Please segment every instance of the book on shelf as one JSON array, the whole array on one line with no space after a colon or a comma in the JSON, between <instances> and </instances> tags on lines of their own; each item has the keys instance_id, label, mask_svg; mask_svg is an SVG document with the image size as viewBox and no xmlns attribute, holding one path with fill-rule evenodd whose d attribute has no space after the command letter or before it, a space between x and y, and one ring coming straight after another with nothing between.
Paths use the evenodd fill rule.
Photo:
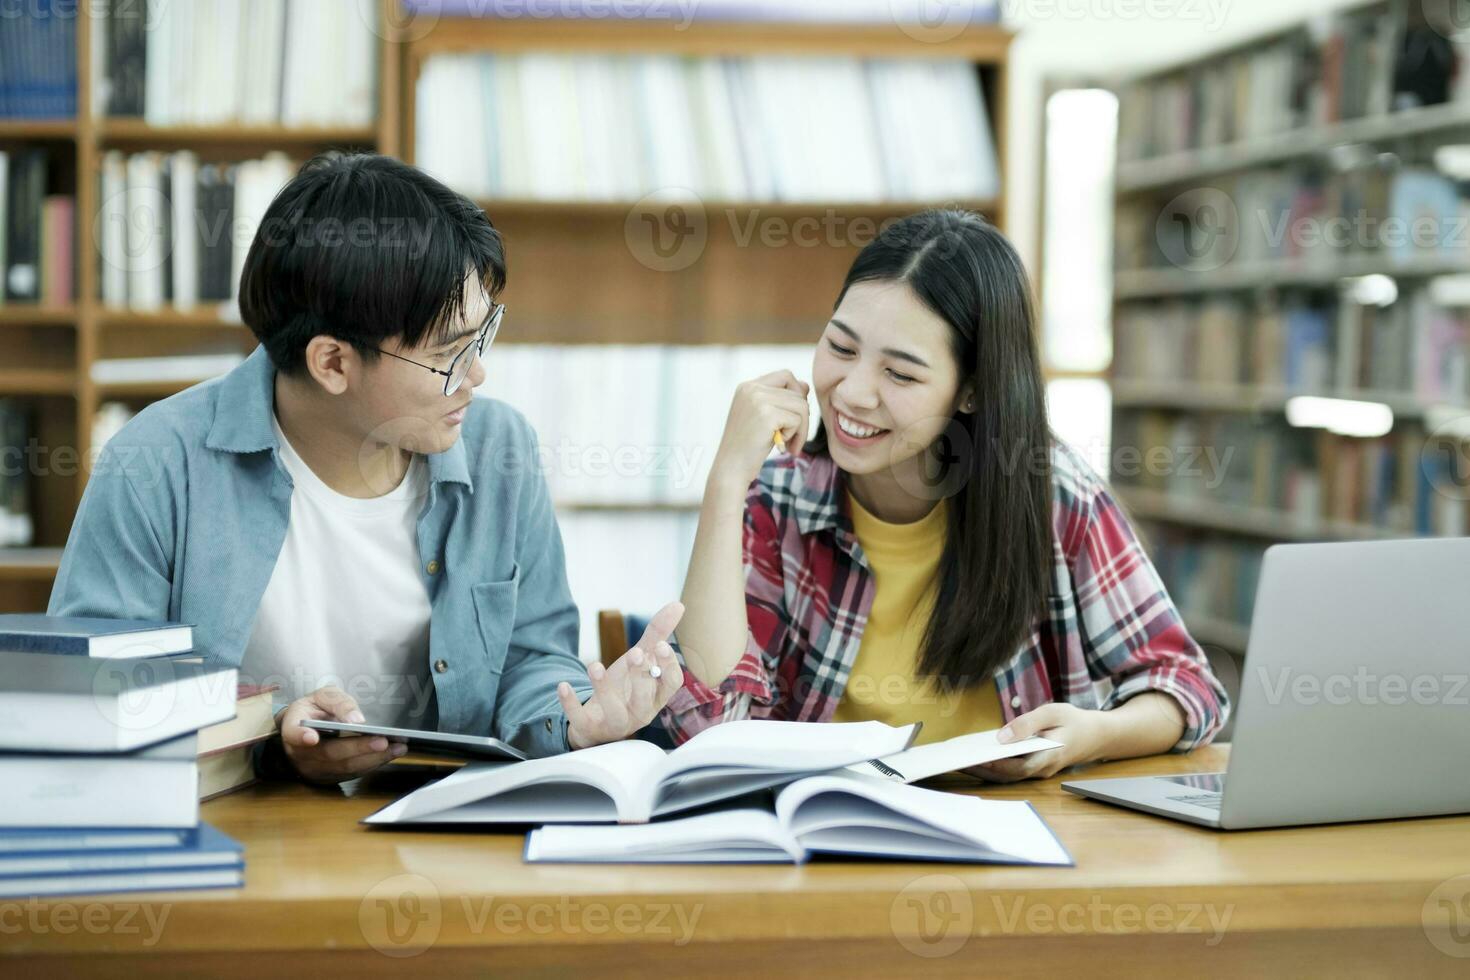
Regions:
<instances>
[{"instance_id":1,"label":"book on shelf","mask_svg":"<svg viewBox=\"0 0 1470 980\"><path fill-rule=\"evenodd\" d=\"M0 37L0 119L68 119L76 115L76 41L77 5L59 0L29 0L6 11Z\"/></svg>"},{"instance_id":2,"label":"book on shelf","mask_svg":"<svg viewBox=\"0 0 1470 980\"><path fill-rule=\"evenodd\" d=\"M642 825L599 826L549 825L528 833L523 856L530 863L802 863L814 855L971 863L1070 866L1075 862L1033 807L1025 801L996 801L889 782L844 772L801 779L775 793L773 807L724 810Z\"/></svg>"},{"instance_id":3,"label":"book on shelf","mask_svg":"<svg viewBox=\"0 0 1470 980\"><path fill-rule=\"evenodd\" d=\"M724 201L851 201L989 199L1000 193L998 163L980 77L973 63L956 61L761 56L721 58L533 52L524 54L444 54L426 60L416 86L416 163L459 191L476 198L633 201L658 192L674 197L688 193Z\"/></svg>"},{"instance_id":4,"label":"book on shelf","mask_svg":"<svg viewBox=\"0 0 1470 980\"><path fill-rule=\"evenodd\" d=\"M245 360L245 354L231 353L206 353L151 357L107 358L94 361L89 369L92 380L100 384L116 384L162 382L186 382L207 380L227 373Z\"/></svg>"},{"instance_id":5,"label":"book on shelf","mask_svg":"<svg viewBox=\"0 0 1470 980\"><path fill-rule=\"evenodd\" d=\"M1384 305L1356 301L1343 292L1293 290L1268 298L1232 295L1121 304L1115 322L1115 379L1121 383L1144 382L1178 385L1252 386L1292 393L1359 395L1365 400L1398 396L1425 404L1470 405L1470 307L1436 302L1432 282L1426 286L1400 289L1395 300Z\"/></svg>"},{"instance_id":6,"label":"book on shelf","mask_svg":"<svg viewBox=\"0 0 1470 980\"><path fill-rule=\"evenodd\" d=\"M283 125L288 127L369 126L376 117L378 5L371 3L319 3L308 0L215 0L209 3L180 3L163 0L104 0L98 7L93 33L96 56L94 104L99 114L114 117L140 117L153 126Z\"/></svg>"},{"instance_id":7,"label":"book on shelf","mask_svg":"<svg viewBox=\"0 0 1470 980\"><path fill-rule=\"evenodd\" d=\"M527 18L544 19L551 16L568 19L674 20L682 24L694 21L841 24L839 23L927 25L933 20L934 12L923 0L804 0L799 4L783 0L702 0L683 9L657 4L609 4L602 0L565 0L539 8L522 0L403 0L403 7L448 18L466 16L512 20ZM978 0L955 12L956 19L962 14L966 25L993 23L999 18L999 8L995 0Z\"/></svg>"},{"instance_id":8,"label":"book on shelf","mask_svg":"<svg viewBox=\"0 0 1470 980\"><path fill-rule=\"evenodd\" d=\"M1187 623L1197 614L1226 623L1247 625L1251 622L1265 545L1259 541L1185 532L1181 529L1146 521L1140 526L1150 555L1161 578Z\"/></svg>"},{"instance_id":9,"label":"book on shelf","mask_svg":"<svg viewBox=\"0 0 1470 980\"><path fill-rule=\"evenodd\" d=\"M31 512L31 496L29 466L13 465L0 470L0 547L28 547L34 541L34 522ZM0 398L0 452L11 458L24 461L30 434L31 411L25 402L14 398Z\"/></svg>"},{"instance_id":10,"label":"book on shelf","mask_svg":"<svg viewBox=\"0 0 1470 980\"><path fill-rule=\"evenodd\" d=\"M0 614L0 653L29 653L124 659L165 656L193 651L192 625L174 622L50 616L39 614Z\"/></svg>"},{"instance_id":11,"label":"book on shelf","mask_svg":"<svg viewBox=\"0 0 1470 980\"><path fill-rule=\"evenodd\" d=\"M231 163L201 163L193 150L170 153L146 152L127 155L113 149L103 155L101 179L101 232L99 245L103 304L147 313L169 307L188 311L203 303L232 303L237 297L238 283L248 249L270 200L293 176L297 165L283 153L270 153L261 159Z\"/></svg>"},{"instance_id":12,"label":"book on shelf","mask_svg":"<svg viewBox=\"0 0 1470 980\"><path fill-rule=\"evenodd\" d=\"M90 846L84 848L16 851L5 848L6 831L0 830L0 897L9 898L51 896L84 893L235 887L243 885L244 860L242 844L208 824L199 824L197 830L176 844L159 846L110 848ZM110 831L93 831L88 836L89 844L106 843L105 837ZM22 843L39 839L20 837Z\"/></svg>"},{"instance_id":13,"label":"book on shelf","mask_svg":"<svg viewBox=\"0 0 1470 980\"><path fill-rule=\"evenodd\" d=\"M15 150L0 150L0 239L0 305L26 303L65 306L74 296L74 198L65 194L47 194L50 153L41 147Z\"/></svg>"},{"instance_id":14,"label":"book on shelf","mask_svg":"<svg viewBox=\"0 0 1470 980\"><path fill-rule=\"evenodd\" d=\"M1431 433L1418 421L1404 422L1387 435L1371 438L1338 435L1323 429L1291 426L1281 417L1259 419L1244 413L1180 413L1130 409L1116 414L1113 484L1125 493L1134 488L1158 495L1181 516L1199 523L1245 524L1262 534L1324 539L1394 533L1405 535L1461 535L1470 521L1470 493L1465 492L1464 447L1454 436ZM1168 466L1142 465L1150 452L1164 452ZM1124 465L1125 451L1133 457Z\"/></svg>"},{"instance_id":15,"label":"book on shelf","mask_svg":"<svg viewBox=\"0 0 1470 980\"><path fill-rule=\"evenodd\" d=\"M1351 263L1388 274L1435 262L1447 269L1470 265L1464 225L1470 213L1470 191L1461 179L1411 155L1401 164L1382 166L1376 156L1344 170L1327 171L1304 164L1271 165L1211 178L1207 197L1168 191L1177 211L1163 210L1152 196L1124 200L1118 204L1115 232L1115 267L1120 273L1153 270L1202 273L1243 268L1286 274L1296 270L1333 272ZM1196 220L1209 221L1208 227L1196 226Z\"/></svg>"},{"instance_id":16,"label":"book on shelf","mask_svg":"<svg viewBox=\"0 0 1470 980\"><path fill-rule=\"evenodd\" d=\"M1409 31L1406 17L1414 5L1384 2L1317 15L1310 24L1299 24L1183 66L1132 81L1124 87L1120 104L1118 145L1120 160L1135 161L1228 144L1262 140L1279 134L1443 102L1449 95L1448 79L1464 61L1466 48L1433 31ZM1436 65L1423 42L1437 40L1448 57ZM1443 76L1435 83L1425 84L1435 70Z\"/></svg>"},{"instance_id":17,"label":"book on shelf","mask_svg":"<svg viewBox=\"0 0 1470 980\"><path fill-rule=\"evenodd\" d=\"M893 755L909 747L918 731L917 724L897 728L878 722L824 724L755 720L742 720L709 727L670 752L637 738L511 764L472 763L407 795L363 820L369 825L559 822L646 822L652 818L735 797L866 760Z\"/></svg>"}]
</instances>

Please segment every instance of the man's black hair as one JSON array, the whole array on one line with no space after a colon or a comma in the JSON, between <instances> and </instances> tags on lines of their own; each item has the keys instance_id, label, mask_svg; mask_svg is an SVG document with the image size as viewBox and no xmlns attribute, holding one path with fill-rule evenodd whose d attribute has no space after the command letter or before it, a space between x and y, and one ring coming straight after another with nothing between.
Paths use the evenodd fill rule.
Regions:
<instances>
[{"instance_id":1,"label":"man's black hair","mask_svg":"<svg viewBox=\"0 0 1470 980\"><path fill-rule=\"evenodd\" d=\"M502 238L480 207L421 171L385 155L331 153L310 159L270 203L245 260L239 290L241 314L280 372L293 375L303 369L306 344L323 333L349 343L371 362L385 339L396 338L407 347L452 336L461 330L466 276L473 273L492 299L503 289L507 275Z\"/></svg>"}]
</instances>

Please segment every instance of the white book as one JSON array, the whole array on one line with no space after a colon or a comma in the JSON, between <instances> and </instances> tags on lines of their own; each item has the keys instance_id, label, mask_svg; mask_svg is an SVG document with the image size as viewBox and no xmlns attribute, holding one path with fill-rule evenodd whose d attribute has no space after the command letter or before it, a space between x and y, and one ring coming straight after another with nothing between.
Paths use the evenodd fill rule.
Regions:
<instances>
[{"instance_id":1,"label":"white book","mask_svg":"<svg viewBox=\"0 0 1470 980\"><path fill-rule=\"evenodd\" d=\"M248 52L244 76L245 96L242 108L242 120L248 123L263 124L276 122L280 117L282 70L286 47L285 28L287 14L285 0L249 0L247 11L250 26L247 32Z\"/></svg>"},{"instance_id":2,"label":"white book","mask_svg":"<svg viewBox=\"0 0 1470 980\"><path fill-rule=\"evenodd\" d=\"M759 202L776 200L774 164L769 147L769 135L763 124L759 109L756 82L757 67L751 58L730 59L724 64L734 113L735 126L740 138L748 199Z\"/></svg>"},{"instance_id":3,"label":"white book","mask_svg":"<svg viewBox=\"0 0 1470 980\"><path fill-rule=\"evenodd\" d=\"M172 58L178 47L176 39L175 8L182 5L170 3L153 6L153 27L145 31L145 67L144 118L150 126L167 126L176 121L175 94L180 90L173 87Z\"/></svg>"},{"instance_id":4,"label":"white book","mask_svg":"<svg viewBox=\"0 0 1470 980\"><path fill-rule=\"evenodd\" d=\"M184 88L178 91L180 96L188 100L189 110L187 114L180 113L181 118L192 124L201 125L207 124L213 116L211 81L216 62L214 46L217 9L214 4L192 4L189 44L190 69Z\"/></svg>"},{"instance_id":5,"label":"white book","mask_svg":"<svg viewBox=\"0 0 1470 980\"><path fill-rule=\"evenodd\" d=\"M1000 193L1000 179L996 152L981 84L973 65L966 62L949 62L938 67L937 72L942 82L953 94L946 98L946 104L954 114L954 130L961 158L971 162L965 171L965 184L961 190L962 197L991 198Z\"/></svg>"},{"instance_id":6,"label":"white book","mask_svg":"<svg viewBox=\"0 0 1470 980\"><path fill-rule=\"evenodd\" d=\"M162 275L167 216L163 207L164 201L161 191L161 157L155 150L130 155L126 162L126 219L127 291L129 308L138 311L153 311L163 306L163 286Z\"/></svg>"},{"instance_id":7,"label":"white book","mask_svg":"<svg viewBox=\"0 0 1470 980\"><path fill-rule=\"evenodd\" d=\"M244 355L236 353L150 357L113 358L94 360L89 373L93 381L101 384L164 381L195 381L208 379L226 373L244 361Z\"/></svg>"},{"instance_id":8,"label":"white book","mask_svg":"<svg viewBox=\"0 0 1470 980\"><path fill-rule=\"evenodd\" d=\"M615 200L618 193L617 182L619 175L613 162L615 147L618 107L613 103L608 68L608 58L603 56L580 56L569 60L575 81L576 100L580 109L582 124L580 147L581 155L580 169L585 197L591 200Z\"/></svg>"},{"instance_id":9,"label":"white book","mask_svg":"<svg viewBox=\"0 0 1470 980\"><path fill-rule=\"evenodd\" d=\"M611 103L617 107L618 113L614 130L614 152L610 163L616 175L617 199L635 202L653 189L651 156L639 110L634 58L619 55L608 60L606 74Z\"/></svg>"},{"instance_id":10,"label":"white book","mask_svg":"<svg viewBox=\"0 0 1470 980\"><path fill-rule=\"evenodd\" d=\"M181 310L193 309L198 303L198 257L199 235L197 221L197 184L198 160L195 152L185 150L172 154L170 198L172 226L171 247L173 306Z\"/></svg>"},{"instance_id":11,"label":"white book","mask_svg":"<svg viewBox=\"0 0 1470 980\"><path fill-rule=\"evenodd\" d=\"M375 30L379 4L359 4L355 6L344 4L335 8L341 21L344 41L343 46L344 64L340 122L354 126L369 126L375 121L377 54ZM469 114L474 116L479 114L472 108Z\"/></svg>"},{"instance_id":12,"label":"white book","mask_svg":"<svg viewBox=\"0 0 1470 980\"><path fill-rule=\"evenodd\" d=\"M498 156L502 170L500 185L500 195L512 199L526 199L531 197L531 161L528 143L529 139L521 95L522 79L521 65L523 58L518 55L496 57L494 67L497 102L496 118L500 127L498 138Z\"/></svg>"},{"instance_id":13,"label":"white book","mask_svg":"<svg viewBox=\"0 0 1470 980\"><path fill-rule=\"evenodd\" d=\"M309 125L313 121L310 101L313 84L318 81L313 69L315 59L319 58L322 39L319 34L315 12L322 4L293 2L286 6L285 38L282 74L282 93L280 121L283 125L297 127Z\"/></svg>"},{"instance_id":14,"label":"white book","mask_svg":"<svg viewBox=\"0 0 1470 980\"><path fill-rule=\"evenodd\" d=\"M102 160L101 185L101 238L100 245L102 298L105 305L117 308L125 307L128 301L127 182L125 157L120 151L112 150L104 153Z\"/></svg>"},{"instance_id":15,"label":"white book","mask_svg":"<svg viewBox=\"0 0 1470 980\"><path fill-rule=\"evenodd\" d=\"M528 834L524 855L526 862L611 863L695 863L802 862L815 853L925 861L1064 866L1074 865L1069 853L1031 805L1024 801L996 801L868 779L843 773L801 779L782 789L776 796L774 813L760 809L735 809L639 826L588 827L547 825Z\"/></svg>"},{"instance_id":16,"label":"white book","mask_svg":"<svg viewBox=\"0 0 1470 980\"><path fill-rule=\"evenodd\" d=\"M910 745L918 730L917 724L896 728L879 722L823 723L741 720L708 727L671 752L637 739L604 744L555 756L511 764L470 764L443 779L416 790L365 819L369 825L558 822L647 822L650 818L746 794L869 759L897 753Z\"/></svg>"},{"instance_id":17,"label":"white book","mask_svg":"<svg viewBox=\"0 0 1470 980\"><path fill-rule=\"evenodd\" d=\"M710 194L722 201L744 201L749 196L742 149L725 64L719 58L701 58L688 61L687 69L705 184Z\"/></svg>"},{"instance_id":18,"label":"white book","mask_svg":"<svg viewBox=\"0 0 1470 980\"><path fill-rule=\"evenodd\" d=\"M701 174L691 115L687 78L681 58L672 56L651 56L638 59L635 66L639 104L651 145L653 186L649 190L664 191L684 189L700 194L708 193L706 182Z\"/></svg>"},{"instance_id":19,"label":"white book","mask_svg":"<svg viewBox=\"0 0 1470 980\"><path fill-rule=\"evenodd\" d=\"M196 72L195 56L199 47L195 25L197 4L172 3L167 5L170 22L169 71L167 76L172 121L176 124L190 124L197 121L199 113L196 107L201 87Z\"/></svg>"},{"instance_id":20,"label":"white book","mask_svg":"<svg viewBox=\"0 0 1470 980\"><path fill-rule=\"evenodd\" d=\"M6 786L7 804L0 812L0 827L85 827L89 826L173 828L194 826L198 813L196 737L192 732L132 753L55 756L42 753L7 753L0 756L0 782Z\"/></svg>"},{"instance_id":21,"label":"white book","mask_svg":"<svg viewBox=\"0 0 1470 980\"><path fill-rule=\"evenodd\" d=\"M244 22L244 0L214 0L216 7L215 34L213 41L215 56L214 69L211 76L211 93L209 121L215 125L239 119L242 96L241 81L242 73L240 36L254 28Z\"/></svg>"},{"instance_id":22,"label":"white book","mask_svg":"<svg viewBox=\"0 0 1470 980\"><path fill-rule=\"evenodd\" d=\"M237 300L239 283L251 242L272 199L291 179L293 171L289 158L282 152L272 152L260 160L244 162L240 165L236 182L233 216L233 227L240 231L231 250L231 297Z\"/></svg>"},{"instance_id":23,"label":"white book","mask_svg":"<svg viewBox=\"0 0 1470 980\"><path fill-rule=\"evenodd\" d=\"M1062 747L1062 743L1038 735L1005 743L998 742L999 729L960 735L944 741L915 746L895 755L867 761L848 767L849 771L868 776L879 775L892 781L911 783L1004 759L1018 757L1045 750Z\"/></svg>"}]
</instances>

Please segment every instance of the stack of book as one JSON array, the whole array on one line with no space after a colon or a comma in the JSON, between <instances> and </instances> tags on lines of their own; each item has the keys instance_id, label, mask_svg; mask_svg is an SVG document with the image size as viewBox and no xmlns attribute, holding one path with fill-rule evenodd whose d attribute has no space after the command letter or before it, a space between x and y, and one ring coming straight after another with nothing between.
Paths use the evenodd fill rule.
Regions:
<instances>
[{"instance_id":1,"label":"stack of book","mask_svg":"<svg viewBox=\"0 0 1470 980\"><path fill-rule=\"evenodd\" d=\"M46 150L32 148L0 152L0 307L8 303L41 303L54 306L66 305L74 299L75 239L75 199L67 194L47 194L50 159Z\"/></svg>"},{"instance_id":2,"label":"stack of book","mask_svg":"<svg viewBox=\"0 0 1470 980\"><path fill-rule=\"evenodd\" d=\"M0 782L6 786L6 806L0 809L0 898L82 893L240 886L243 882L243 850L238 843L198 819L202 769L210 771L210 793L242 777L230 767L259 723L258 692L245 691L247 710L237 719L237 671L210 666L193 655L192 627L175 623L0 615ZM228 761L204 767L198 758L201 747Z\"/></svg>"}]
</instances>

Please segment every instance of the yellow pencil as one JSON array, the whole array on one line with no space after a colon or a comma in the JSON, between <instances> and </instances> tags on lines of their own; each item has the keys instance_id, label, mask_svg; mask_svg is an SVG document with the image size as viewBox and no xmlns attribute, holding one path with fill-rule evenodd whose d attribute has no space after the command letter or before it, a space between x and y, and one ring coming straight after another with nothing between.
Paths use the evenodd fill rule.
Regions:
<instances>
[{"instance_id":1,"label":"yellow pencil","mask_svg":"<svg viewBox=\"0 0 1470 980\"><path fill-rule=\"evenodd\" d=\"M783 454L786 450L785 442L780 429L775 429L773 435L773 446Z\"/></svg>"}]
</instances>

